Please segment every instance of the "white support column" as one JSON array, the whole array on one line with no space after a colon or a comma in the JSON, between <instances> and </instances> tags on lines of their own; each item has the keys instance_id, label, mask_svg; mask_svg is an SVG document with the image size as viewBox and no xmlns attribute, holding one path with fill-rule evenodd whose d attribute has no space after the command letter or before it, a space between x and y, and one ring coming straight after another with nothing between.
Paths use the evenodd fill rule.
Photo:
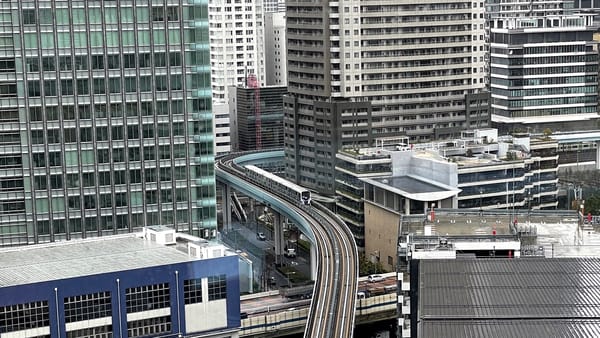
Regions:
<instances>
[{"instance_id":1,"label":"white support column","mask_svg":"<svg viewBox=\"0 0 600 338\"><path fill-rule=\"evenodd\" d=\"M231 215L232 211L232 193L230 185L226 184L223 187L223 208L222 212L223 222L223 228L228 231L232 229L232 219Z\"/></svg>"},{"instance_id":2,"label":"white support column","mask_svg":"<svg viewBox=\"0 0 600 338\"><path fill-rule=\"evenodd\" d=\"M406 215L410 215L410 200L409 198L405 198L404 213Z\"/></svg>"}]
</instances>

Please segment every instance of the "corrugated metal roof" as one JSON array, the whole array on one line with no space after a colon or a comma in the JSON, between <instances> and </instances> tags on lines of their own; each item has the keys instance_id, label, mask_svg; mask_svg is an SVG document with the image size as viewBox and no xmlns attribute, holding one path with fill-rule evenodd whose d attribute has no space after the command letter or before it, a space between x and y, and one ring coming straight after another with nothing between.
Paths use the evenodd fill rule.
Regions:
<instances>
[{"instance_id":1,"label":"corrugated metal roof","mask_svg":"<svg viewBox=\"0 0 600 338\"><path fill-rule=\"evenodd\" d=\"M174 248L161 245L130 235L86 240L74 240L49 245L29 246L13 249L0 250L0 287L34 283L52 280L113 272L178 263L192 260L188 255Z\"/></svg>"},{"instance_id":2,"label":"corrugated metal roof","mask_svg":"<svg viewBox=\"0 0 600 338\"><path fill-rule=\"evenodd\" d=\"M424 260L419 263L419 316L422 329L418 334L422 337L511 337L516 336L539 337L551 337L574 336L570 332L582 332L580 336L600 337L600 259L592 258L570 258L566 259L492 259L448 260ZM547 331L545 325L550 317L552 325L557 327Z\"/></svg>"},{"instance_id":3,"label":"corrugated metal roof","mask_svg":"<svg viewBox=\"0 0 600 338\"><path fill-rule=\"evenodd\" d=\"M483 337L488 338L527 337L527 338L572 337L600 337L600 320L514 320L492 321L460 321L449 322L429 321L423 323L422 330L419 334L420 337L444 337L479 338Z\"/></svg>"}]
</instances>

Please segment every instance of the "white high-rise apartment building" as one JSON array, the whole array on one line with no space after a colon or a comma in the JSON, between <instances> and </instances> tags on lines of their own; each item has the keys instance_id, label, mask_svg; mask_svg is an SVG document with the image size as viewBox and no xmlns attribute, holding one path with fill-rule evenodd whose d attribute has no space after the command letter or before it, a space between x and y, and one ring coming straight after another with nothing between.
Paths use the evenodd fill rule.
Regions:
<instances>
[{"instance_id":1,"label":"white high-rise apartment building","mask_svg":"<svg viewBox=\"0 0 600 338\"><path fill-rule=\"evenodd\" d=\"M263 0L210 0L208 8L209 14L209 29L211 72L211 80L213 100L214 104L227 103L227 86L244 85L249 74L255 74L261 85L265 82L264 28L263 11Z\"/></svg>"},{"instance_id":2,"label":"white high-rise apartment building","mask_svg":"<svg viewBox=\"0 0 600 338\"><path fill-rule=\"evenodd\" d=\"M406 136L413 142L425 142L452 137L467 128L487 126L489 119L487 112L473 114L469 110L472 106L487 105L487 100L481 92L485 87L485 47L484 4L480 2L449 0L424 3L406 0L380 1L345 0L337 2L308 3L303 0L288 0L287 5L287 62L289 95L284 98L284 136L286 160L286 176L298 183L328 194L334 193L335 155L339 148L368 146L374 143L374 138Z\"/></svg>"},{"instance_id":3,"label":"white high-rise apartment building","mask_svg":"<svg viewBox=\"0 0 600 338\"><path fill-rule=\"evenodd\" d=\"M285 12L286 9L285 4L285 0L264 0L263 4L265 15L266 13L279 12Z\"/></svg>"},{"instance_id":4,"label":"white high-rise apartment building","mask_svg":"<svg viewBox=\"0 0 600 338\"><path fill-rule=\"evenodd\" d=\"M286 20L285 11L281 11L277 12L265 13L265 42L266 70L266 85L287 85L286 29Z\"/></svg>"}]
</instances>

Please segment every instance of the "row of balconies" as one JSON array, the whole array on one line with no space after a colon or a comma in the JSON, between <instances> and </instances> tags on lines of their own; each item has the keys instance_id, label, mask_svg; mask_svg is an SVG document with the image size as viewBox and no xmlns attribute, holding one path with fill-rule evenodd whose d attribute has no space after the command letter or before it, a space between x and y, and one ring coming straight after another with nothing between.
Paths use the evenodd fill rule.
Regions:
<instances>
[{"instance_id":1,"label":"row of balconies","mask_svg":"<svg viewBox=\"0 0 600 338\"><path fill-rule=\"evenodd\" d=\"M362 72L365 73L375 74L382 73L381 69L387 74L395 72L401 74L406 72L406 70L423 72L428 71L439 71L440 67L447 67L451 65L459 65L463 67L469 58L467 56L462 58L434 59L424 61L431 61L429 62L423 62L423 60L419 60L412 62L405 61L403 62L392 62L366 63L363 65Z\"/></svg>"},{"instance_id":2,"label":"row of balconies","mask_svg":"<svg viewBox=\"0 0 600 338\"><path fill-rule=\"evenodd\" d=\"M425 21L403 22L395 24L369 24L361 23L361 33L365 35L367 30L376 29L389 28L418 27L436 27L435 31L443 32L448 31L447 27L451 26L460 25L470 25L473 21L470 19L464 19L460 20L449 20L429 21ZM411 32L405 32L408 33L413 33ZM430 32L432 30L427 30ZM460 29L461 31L464 29Z\"/></svg>"},{"instance_id":3,"label":"row of balconies","mask_svg":"<svg viewBox=\"0 0 600 338\"><path fill-rule=\"evenodd\" d=\"M416 49L425 49L438 48L442 46L445 48L461 47L471 43L470 37L465 36L464 37L451 39L450 41L436 37L429 39L389 39L376 41L372 40L365 41L362 45L361 50L364 52L373 51L388 50L396 48L409 49L413 48Z\"/></svg>"},{"instance_id":4,"label":"row of balconies","mask_svg":"<svg viewBox=\"0 0 600 338\"><path fill-rule=\"evenodd\" d=\"M471 85L467 82L459 84L447 83L433 84L428 86L422 85L417 87L407 88L401 88L397 86L392 87L380 88L370 88L366 87L361 91L366 92L378 93L376 94L380 95L385 95L398 93L398 91L410 91L412 94L427 93L438 90L439 91L465 91L471 89Z\"/></svg>"},{"instance_id":5,"label":"row of balconies","mask_svg":"<svg viewBox=\"0 0 600 338\"><path fill-rule=\"evenodd\" d=\"M463 22L454 22L453 25L442 25L436 24L435 29L429 26L420 24L418 27L401 28L403 27L386 28L388 29L375 25L372 29L361 28L361 36L376 35L383 37L394 35L398 35L403 36L411 34L427 34L434 33L439 36L440 33L465 32L464 33L469 35L472 33L470 20L466 20Z\"/></svg>"},{"instance_id":6,"label":"row of balconies","mask_svg":"<svg viewBox=\"0 0 600 338\"><path fill-rule=\"evenodd\" d=\"M471 78L470 74L466 71L462 73L457 74L433 75L429 77L411 76L404 76L398 79L364 79L360 82L367 91L376 90L377 87L382 87L395 86L402 87L402 89L407 89L428 87L428 88L441 86L440 85L427 85L434 82L439 82L443 83L442 86L454 86L458 84L450 84L450 82L462 81L469 82Z\"/></svg>"},{"instance_id":7,"label":"row of balconies","mask_svg":"<svg viewBox=\"0 0 600 338\"><path fill-rule=\"evenodd\" d=\"M471 44L467 43L453 47L449 47L445 45L443 47L437 46L437 48L424 48L417 45L415 49L408 49L407 46L402 46L402 50L396 49L384 49L376 51L365 51L360 54L363 59L378 58L395 58L422 56L449 55L453 57L457 54L462 54L466 53L471 56Z\"/></svg>"}]
</instances>

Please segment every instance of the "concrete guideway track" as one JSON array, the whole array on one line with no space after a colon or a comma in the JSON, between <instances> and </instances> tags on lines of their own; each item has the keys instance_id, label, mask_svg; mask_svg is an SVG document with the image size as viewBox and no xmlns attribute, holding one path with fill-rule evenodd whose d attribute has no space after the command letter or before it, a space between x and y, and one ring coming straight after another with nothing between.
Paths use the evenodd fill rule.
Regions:
<instances>
[{"instance_id":1,"label":"concrete guideway track","mask_svg":"<svg viewBox=\"0 0 600 338\"><path fill-rule=\"evenodd\" d=\"M237 156L233 154L219 159L216 164L216 174L218 179L234 186L245 185L245 192L251 197L259 199L268 193L277 203L271 203L274 209L306 227L317 253L315 289L312 298L304 338L352 337L354 328L356 296L358 280L358 252L352 235L342 220L324 207L315 202L310 206L304 206L286 196L267 191L257 182L250 181L245 175L243 167L236 165L233 160Z\"/></svg>"}]
</instances>

